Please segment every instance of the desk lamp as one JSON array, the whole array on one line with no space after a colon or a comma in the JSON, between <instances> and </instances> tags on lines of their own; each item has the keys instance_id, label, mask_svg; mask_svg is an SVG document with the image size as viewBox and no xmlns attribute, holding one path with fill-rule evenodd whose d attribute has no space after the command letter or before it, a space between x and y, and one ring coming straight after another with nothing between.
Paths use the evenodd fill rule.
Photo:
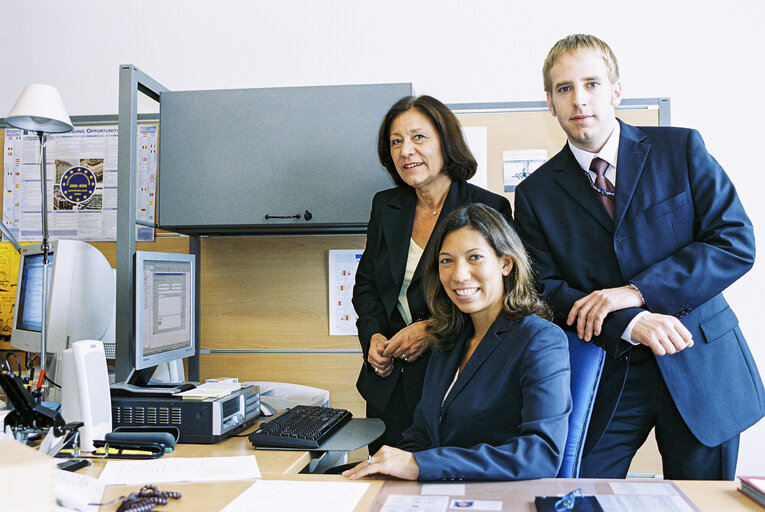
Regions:
<instances>
[{"instance_id":1,"label":"desk lamp","mask_svg":"<svg viewBox=\"0 0 765 512\"><path fill-rule=\"evenodd\" d=\"M31 84L25 88L7 117L6 122L9 126L37 133L40 143L41 204L42 220L42 248L43 260L41 338L40 363L42 383L45 387L44 377L47 339L46 318L48 302L49 260L50 247L48 241L47 197L46 154L46 134L55 133L63 133L71 131L73 127L58 90L52 86L40 84Z\"/></svg>"}]
</instances>

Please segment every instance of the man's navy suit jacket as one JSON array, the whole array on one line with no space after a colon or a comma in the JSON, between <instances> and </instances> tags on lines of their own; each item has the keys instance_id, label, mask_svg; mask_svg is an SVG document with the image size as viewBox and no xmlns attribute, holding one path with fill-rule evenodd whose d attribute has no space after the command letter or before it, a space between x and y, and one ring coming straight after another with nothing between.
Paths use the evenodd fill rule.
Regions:
<instances>
[{"instance_id":1,"label":"man's navy suit jacket","mask_svg":"<svg viewBox=\"0 0 765 512\"><path fill-rule=\"evenodd\" d=\"M664 127L635 127L622 123L618 154L614 220L611 220L568 146L517 186L515 200L516 226L534 262L540 288L554 310L556 321L562 326L574 302L592 291L634 283L641 291L649 311L678 317L692 334L695 345L676 354L656 357L662 376L683 419L697 439L706 446L717 446L758 421L765 412L765 390L735 315L721 293L753 266L755 250L753 228L727 174L707 151L699 133L694 130ZM620 338L627 325L642 308L630 308L608 314L601 335L593 338L612 357L601 385L588 437L588 451L601 436L617 404L627 371L630 345Z\"/></svg>"}]
</instances>

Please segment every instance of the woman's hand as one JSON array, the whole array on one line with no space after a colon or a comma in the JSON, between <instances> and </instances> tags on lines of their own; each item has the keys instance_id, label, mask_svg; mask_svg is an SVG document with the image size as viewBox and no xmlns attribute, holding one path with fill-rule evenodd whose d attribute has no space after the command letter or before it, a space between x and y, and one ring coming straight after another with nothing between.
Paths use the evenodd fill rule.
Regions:
<instances>
[{"instance_id":1,"label":"woman's hand","mask_svg":"<svg viewBox=\"0 0 765 512\"><path fill-rule=\"evenodd\" d=\"M405 361L411 362L419 358L428 347L428 338L426 330L429 320L414 322L402 329L387 341L385 345L384 355L394 358L399 358Z\"/></svg>"},{"instance_id":2,"label":"woman's hand","mask_svg":"<svg viewBox=\"0 0 765 512\"><path fill-rule=\"evenodd\" d=\"M393 367L393 357L384 354L387 340L382 334L376 333L370 338L370 348L368 354L367 361L378 376L382 377L386 377L391 374Z\"/></svg>"},{"instance_id":3,"label":"woman's hand","mask_svg":"<svg viewBox=\"0 0 765 512\"><path fill-rule=\"evenodd\" d=\"M373 474L384 474L407 480L416 480L419 475L419 467L412 453L400 449L385 445L375 454L351 469L344 471L341 475L352 479L356 479Z\"/></svg>"}]
</instances>

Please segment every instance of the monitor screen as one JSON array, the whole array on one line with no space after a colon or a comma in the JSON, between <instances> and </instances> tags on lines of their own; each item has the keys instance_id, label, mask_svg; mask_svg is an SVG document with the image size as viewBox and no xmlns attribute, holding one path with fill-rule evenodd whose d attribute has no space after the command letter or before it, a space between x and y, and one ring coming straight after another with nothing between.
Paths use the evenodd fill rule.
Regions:
<instances>
[{"instance_id":1,"label":"monitor screen","mask_svg":"<svg viewBox=\"0 0 765 512\"><path fill-rule=\"evenodd\" d=\"M19 275L20 276L18 284L19 289L17 307L17 317L16 328L27 331L40 332L42 327L42 302L43 258L43 254L33 254L23 258ZM53 254L49 255L52 263Z\"/></svg>"},{"instance_id":2,"label":"monitor screen","mask_svg":"<svg viewBox=\"0 0 765 512\"><path fill-rule=\"evenodd\" d=\"M193 255L183 254L137 251L136 256L135 274L136 282L136 342L134 347L136 371L155 367L159 364L194 355L195 349L195 313L194 290L195 260Z\"/></svg>"},{"instance_id":3,"label":"monitor screen","mask_svg":"<svg viewBox=\"0 0 765 512\"><path fill-rule=\"evenodd\" d=\"M11 338L11 345L17 349L37 353L41 352L41 334L43 317L46 321L46 353L59 353L79 340L104 340L111 335L110 326L114 323L115 290L113 272L108 261L98 249L84 242L73 240L55 240L50 243L48 270L48 297L47 308L43 307L42 289L43 275L43 256L40 244L23 245L20 256L18 282Z\"/></svg>"}]
</instances>

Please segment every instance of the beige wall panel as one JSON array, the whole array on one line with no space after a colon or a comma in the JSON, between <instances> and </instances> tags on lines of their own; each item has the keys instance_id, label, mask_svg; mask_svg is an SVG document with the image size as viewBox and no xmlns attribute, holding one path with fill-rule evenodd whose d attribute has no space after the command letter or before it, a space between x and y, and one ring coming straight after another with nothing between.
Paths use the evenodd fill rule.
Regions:
<instances>
[{"instance_id":1,"label":"beige wall panel","mask_svg":"<svg viewBox=\"0 0 765 512\"><path fill-rule=\"evenodd\" d=\"M161 252L188 253L188 237L174 236L156 238L154 242L136 242L136 250ZM102 252L109 262L112 268L116 268L116 242L87 242Z\"/></svg>"},{"instance_id":2,"label":"beige wall panel","mask_svg":"<svg viewBox=\"0 0 765 512\"><path fill-rule=\"evenodd\" d=\"M328 249L364 249L366 236L351 235L344 236L234 237L207 238L203 240L202 248L201 299L202 315L201 336L202 349L360 349L356 336L329 336L328 313Z\"/></svg>"},{"instance_id":3,"label":"beige wall panel","mask_svg":"<svg viewBox=\"0 0 765 512\"><path fill-rule=\"evenodd\" d=\"M548 158L557 154L566 142L565 134L554 117L548 111L538 112L479 113L471 114L457 114L462 126L474 127L487 126L487 162L488 188L493 192L503 194L512 201L514 194L503 192L502 152L506 150L537 149L547 149ZM634 110L621 110L617 112L619 118L630 124L641 126L654 126L658 124L658 109L636 109Z\"/></svg>"},{"instance_id":4,"label":"beige wall panel","mask_svg":"<svg viewBox=\"0 0 765 512\"><path fill-rule=\"evenodd\" d=\"M354 386L362 363L361 354L202 354L200 358L200 379L230 376L238 377L240 381L248 381L252 380L296 383L328 390L330 394L330 406L350 410L355 417L365 417L365 403Z\"/></svg>"}]
</instances>

